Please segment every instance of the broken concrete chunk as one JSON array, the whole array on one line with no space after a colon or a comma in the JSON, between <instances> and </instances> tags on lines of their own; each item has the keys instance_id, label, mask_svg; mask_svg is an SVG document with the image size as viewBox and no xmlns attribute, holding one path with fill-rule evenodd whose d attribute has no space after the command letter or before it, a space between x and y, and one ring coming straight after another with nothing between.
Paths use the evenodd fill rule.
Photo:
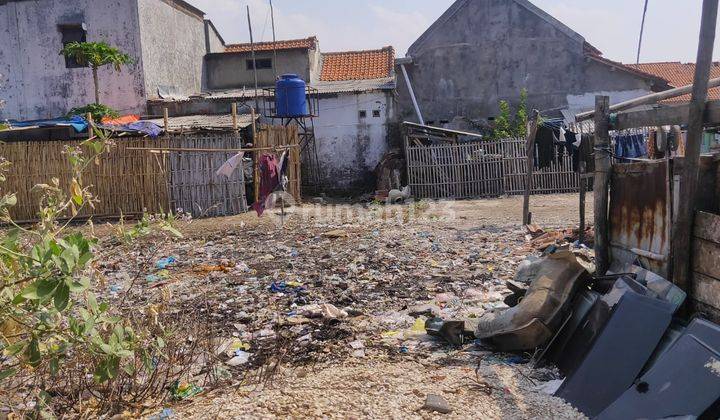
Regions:
<instances>
[{"instance_id":1,"label":"broken concrete chunk","mask_svg":"<svg viewBox=\"0 0 720 420\"><path fill-rule=\"evenodd\" d=\"M428 394L426 400L425 404L423 408L430 411L437 412L443 414L448 414L453 411L448 402L441 396L433 394Z\"/></svg>"}]
</instances>

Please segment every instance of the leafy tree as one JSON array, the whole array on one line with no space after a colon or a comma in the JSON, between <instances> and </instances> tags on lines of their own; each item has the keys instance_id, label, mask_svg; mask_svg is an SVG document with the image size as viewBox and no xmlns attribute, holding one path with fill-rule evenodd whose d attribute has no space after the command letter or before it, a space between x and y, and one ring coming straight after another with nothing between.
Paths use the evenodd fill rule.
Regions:
<instances>
[{"instance_id":1,"label":"leafy tree","mask_svg":"<svg viewBox=\"0 0 720 420\"><path fill-rule=\"evenodd\" d=\"M527 135L527 126L528 120L527 101L528 95L527 91L524 87L520 93L520 101L516 112L514 124L515 128L515 137L520 138L525 138Z\"/></svg>"},{"instance_id":2,"label":"leafy tree","mask_svg":"<svg viewBox=\"0 0 720 420\"><path fill-rule=\"evenodd\" d=\"M492 138L496 140L505 139L512 137L513 131L511 125L511 112L509 102L502 100L499 104L500 112L499 116L495 120L495 125Z\"/></svg>"},{"instance_id":3,"label":"leafy tree","mask_svg":"<svg viewBox=\"0 0 720 420\"><path fill-rule=\"evenodd\" d=\"M92 70L95 90L95 103L100 104L98 68L108 65L112 65L117 72L121 71L121 67L132 63L133 59L127 54L116 48L111 46L104 42L73 42L66 45L59 53L67 57L73 57L79 64L90 66Z\"/></svg>"}]
</instances>

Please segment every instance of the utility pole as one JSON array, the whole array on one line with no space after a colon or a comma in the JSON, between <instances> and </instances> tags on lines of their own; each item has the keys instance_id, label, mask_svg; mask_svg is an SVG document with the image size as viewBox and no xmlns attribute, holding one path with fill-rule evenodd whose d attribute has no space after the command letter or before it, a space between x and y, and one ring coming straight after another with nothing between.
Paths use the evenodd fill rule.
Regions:
<instances>
[{"instance_id":1,"label":"utility pole","mask_svg":"<svg viewBox=\"0 0 720 420\"><path fill-rule=\"evenodd\" d=\"M698 166L704 127L704 118L716 30L718 11L718 0L704 0L703 5L698 52L692 97L690 108L686 149L679 192L678 214L673 225L672 246L673 265L672 270L674 283L686 292L691 289L690 280L691 238L695 213L699 172Z\"/></svg>"},{"instance_id":2,"label":"utility pole","mask_svg":"<svg viewBox=\"0 0 720 420\"><path fill-rule=\"evenodd\" d=\"M272 66L275 80L277 80L278 75L277 74L277 54L276 35L274 15L274 9L272 0L269 0L271 16L271 20L273 40L273 64Z\"/></svg>"},{"instance_id":3,"label":"utility pole","mask_svg":"<svg viewBox=\"0 0 720 420\"><path fill-rule=\"evenodd\" d=\"M643 38L646 18L648 7L649 0L645 0L643 15L642 19L641 28L638 46L637 57L636 64L640 64L640 57Z\"/></svg>"},{"instance_id":4,"label":"utility pole","mask_svg":"<svg viewBox=\"0 0 720 420\"><path fill-rule=\"evenodd\" d=\"M255 100L255 110L259 110L258 87L258 82L257 67L255 51L254 43L252 26L251 22L250 11L249 5L247 5L247 16L249 32L250 36L251 52L251 56L253 65L254 83L255 90L254 94Z\"/></svg>"}]
</instances>

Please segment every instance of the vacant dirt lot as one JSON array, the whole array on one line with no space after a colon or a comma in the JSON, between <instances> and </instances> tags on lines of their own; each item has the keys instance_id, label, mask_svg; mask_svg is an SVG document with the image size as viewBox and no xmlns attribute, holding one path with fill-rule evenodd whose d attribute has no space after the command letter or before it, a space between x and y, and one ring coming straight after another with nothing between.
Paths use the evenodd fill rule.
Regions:
<instances>
[{"instance_id":1,"label":"vacant dirt lot","mask_svg":"<svg viewBox=\"0 0 720 420\"><path fill-rule=\"evenodd\" d=\"M218 343L229 343L231 351L219 351L217 368L225 379L221 388L206 388L201 375L189 375L186 381L205 388L203 393L179 402L163 404L178 418L430 418L440 414L423 408L429 393L443 397L453 418L574 418L583 417L562 401L541 392L539 386L558 377L553 368L531 369L527 362L532 355L498 355L471 342L457 349L425 334L424 322L430 315L446 318L472 317L504 306L505 280L511 279L519 262L536 251L528 242L520 222L523 199L516 197L491 200L408 204L401 206L357 205L305 205L266 213L262 219L253 213L233 217L182 222L178 227L185 237L178 240L145 240L132 246L117 245L104 260L107 283L98 291L111 301L127 294L137 308L169 315L193 313L206 324L204 333L212 334ZM577 197L570 195L532 197L534 222L547 229L574 227L578 220ZM162 271L154 266L154 261L171 256L176 261ZM161 410L154 408L143 413L147 416L158 415ZM107 234L110 226L97 228Z\"/></svg>"}]
</instances>

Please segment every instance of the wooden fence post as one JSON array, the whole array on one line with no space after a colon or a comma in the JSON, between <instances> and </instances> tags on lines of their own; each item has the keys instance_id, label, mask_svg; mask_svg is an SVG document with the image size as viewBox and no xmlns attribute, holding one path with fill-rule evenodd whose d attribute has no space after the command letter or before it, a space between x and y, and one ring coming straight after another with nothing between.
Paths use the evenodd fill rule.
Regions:
<instances>
[{"instance_id":1,"label":"wooden fence post","mask_svg":"<svg viewBox=\"0 0 720 420\"><path fill-rule=\"evenodd\" d=\"M718 0L704 0L697 61L692 98L690 109L686 150L682 176L680 184L678 213L673 229L671 253L673 257L673 280L675 284L686 292L690 290L690 277L691 239L695 212L699 171L698 166L704 127L704 118L716 30L718 10Z\"/></svg>"},{"instance_id":2,"label":"wooden fence post","mask_svg":"<svg viewBox=\"0 0 720 420\"><path fill-rule=\"evenodd\" d=\"M94 123L93 118L91 113L86 113L86 117L88 124L88 138L92 138L94 135Z\"/></svg>"},{"instance_id":3,"label":"wooden fence post","mask_svg":"<svg viewBox=\"0 0 720 420\"><path fill-rule=\"evenodd\" d=\"M610 267L608 211L609 207L609 196L610 176L612 168L609 132L610 115L609 110L609 96L596 96L595 117L595 165L594 198L595 240L595 247L597 274L604 275Z\"/></svg>"},{"instance_id":4,"label":"wooden fence post","mask_svg":"<svg viewBox=\"0 0 720 420\"><path fill-rule=\"evenodd\" d=\"M537 134L539 119L540 118L539 111L533 110L528 126L527 135L527 172L525 186L523 206L523 225L529 225L532 221L532 216L530 212L530 197L532 190L532 183L534 164L534 154L535 138Z\"/></svg>"},{"instance_id":5,"label":"wooden fence post","mask_svg":"<svg viewBox=\"0 0 720 420\"><path fill-rule=\"evenodd\" d=\"M163 108L163 118L165 134L166 136L169 135L169 111L167 107Z\"/></svg>"},{"instance_id":6,"label":"wooden fence post","mask_svg":"<svg viewBox=\"0 0 720 420\"><path fill-rule=\"evenodd\" d=\"M254 188L254 201L257 202L260 194L260 179L259 156L259 152L253 152L253 170L254 178L253 182ZM264 147L258 145L258 137L256 127L256 113L254 108L251 108L251 121L253 146L253 148Z\"/></svg>"},{"instance_id":7,"label":"wooden fence post","mask_svg":"<svg viewBox=\"0 0 720 420\"><path fill-rule=\"evenodd\" d=\"M237 103L232 103L231 107L232 121L232 125L233 131L237 132L238 130L237 110Z\"/></svg>"},{"instance_id":8,"label":"wooden fence post","mask_svg":"<svg viewBox=\"0 0 720 420\"><path fill-rule=\"evenodd\" d=\"M586 202L587 184L587 180L585 162L580 162L579 187L579 243L582 244L585 242L586 216Z\"/></svg>"}]
</instances>

